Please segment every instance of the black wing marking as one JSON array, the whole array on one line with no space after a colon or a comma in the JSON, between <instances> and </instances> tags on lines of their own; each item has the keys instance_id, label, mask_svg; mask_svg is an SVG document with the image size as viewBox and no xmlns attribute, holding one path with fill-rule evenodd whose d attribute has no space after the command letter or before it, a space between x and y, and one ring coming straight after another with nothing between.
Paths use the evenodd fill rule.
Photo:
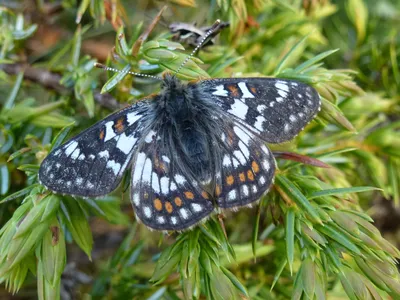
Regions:
<instances>
[{"instance_id":1,"label":"black wing marking","mask_svg":"<svg viewBox=\"0 0 400 300\"><path fill-rule=\"evenodd\" d=\"M212 202L209 200L210 196L205 191L201 190L198 182L193 178L178 169L175 162L176 156L172 154L169 147L166 147L159 134L152 130L146 136L145 141L138 151L133 164L131 180L131 200L135 210L136 216L149 228L160 230L184 230L189 228L209 216L214 209Z\"/></svg>"},{"instance_id":2,"label":"black wing marking","mask_svg":"<svg viewBox=\"0 0 400 300\"><path fill-rule=\"evenodd\" d=\"M320 109L320 99L318 94L315 89L305 84L296 81L272 78L227 78L225 79L214 79L197 82L200 97L212 97L215 102L225 111L262 138L265 141L271 143L279 143L290 140L298 134L315 116Z\"/></svg>"},{"instance_id":3,"label":"black wing marking","mask_svg":"<svg viewBox=\"0 0 400 300\"><path fill-rule=\"evenodd\" d=\"M243 126L236 123L231 128L226 130L221 139L221 160L220 171L216 176L217 183L216 188L217 203L220 208L233 208L247 205L260 199L268 190L272 184L275 170L275 161L273 156L269 149L264 145L262 141Z\"/></svg>"},{"instance_id":4,"label":"black wing marking","mask_svg":"<svg viewBox=\"0 0 400 300\"><path fill-rule=\"evenodd\" d=\"M61 146L56 148L45 158L40 167L39 174L39 181L49 189L55 192L86 197L95 196L101 196L107 194L115 189L121 181L124 172L128 166L143 134L147 130L151 113L151 106L149 101L141 101L136 104L113 114L95 124Z\"/></svg>"}]
</instances>

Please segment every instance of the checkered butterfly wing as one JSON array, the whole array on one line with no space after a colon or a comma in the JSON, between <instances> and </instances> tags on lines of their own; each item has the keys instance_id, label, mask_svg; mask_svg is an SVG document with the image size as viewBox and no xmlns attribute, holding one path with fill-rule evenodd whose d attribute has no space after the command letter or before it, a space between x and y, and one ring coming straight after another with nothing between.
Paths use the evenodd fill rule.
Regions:
<instances>
[{"instance_id":1,"label":"checkered butterfly wing","mask_svg":"<svg viewBox=\"0 0 400 300\"><path fill-rule=\"evenodd\" d=\"M230 128L226 129L222 135L220 142L221 151L220 152L221 157L219 160L219 171L216 175L216 179L217 183L216 187L217 205L222 208L233 208L248 205L260 199L268 190L272 184L275 170L275 161L273 156L270 151L261 140L240 123L235 122Z\"/></svg>"},{"instance_id":2,"label":"checkered butterfly wing","mask_svg":"<svg viewBox=\"0 0 400 300\"><path fill-rule=\"evenodd\" d=\"M136 104L113 114L95 124L66 143L56 148L45 158L40 167L39 174L39 181L49 189L55 192L86 197L104 195L114 190L120 182L125 171L129 164L143 134L147 127L150 105L149 101L141 101Z\"/></svg>"},{"instance_id":3,"label":"checkered butterfly wing","mask_svg":"<svg viewBox=\"0 0 400 300\"><path fill-rule=\"evenodd\" d=\"M270 143L279 143L287 141L295 137L315 116L320 108L320 99L318 94L315 89L305 84L296 81L271 78L225 78L220 79L214 79L197 82L199 93L204 95L206 93L225 111L250 130L255 133L263 140Z\"/></svg>"},{"instance_id":4,"label":"checkered butterfly wing","mask_svg":"<svg viewBox=\"0 0 400 300\"><path fill-rule=\"evenodd\" d=\"M149 132L145 138L144 142L138 150L133 162L131 181L131 200L135 209L136 215L147 227L160 230L184 230L194 225L210 215L214 208L209 195L206 191L202 190L199 183L188 171L181 168L177 148L169 143L170 138L162 129L158 128Z\"/></svg>"}]
</instances>

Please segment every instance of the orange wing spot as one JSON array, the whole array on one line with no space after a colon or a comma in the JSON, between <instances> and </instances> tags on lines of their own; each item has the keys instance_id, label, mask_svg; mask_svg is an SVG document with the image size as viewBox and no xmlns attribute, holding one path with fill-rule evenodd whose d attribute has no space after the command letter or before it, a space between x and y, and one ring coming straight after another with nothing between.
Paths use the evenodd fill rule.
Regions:
<instances>
[{"instance_id":1,"label":"orange wing spot","mask_svg":"<svg viewBox=\"0 0 400 300\"><path fill-rule=\"evenodd\" d=\"M215 192L216 196L219 196L221 193L221 186L220 185L216 185Z\"/></svg>"},{"instance_id":2,"label":"orange wing spot","mask_svg":"<svg viewBox=\"0 0 400 300\"><path fill-rule=\"evenodd\" d=\"M243 172L239 174L239 178L241 182L244 182L246 180L245 173Z\"/></svg>"},{"instance_id":3,"label":"orange wing spot","mask_svg":"<svg viewBox=\"0 0 400 300\"><path fill-rule=\"evenodd\" d=\"M124 118L120 118L114 123L114 127L117 132L118 133L122 133L124 131L125 127L124 122Z\"/></svg>"},{"instance_id":4,"label":"orange wing spot","mask_svg":"<svg viewBox=\"0 0 400 300\"><path fill-rule=\"evenodd\" d=\"M209 199L208 193L204 191L203 190L201 194L203 198L208 199Z\"/></svg>"},{"instance_id":5,"label":"orange wing spot","mask_svg":"<svg viewBox=\"0 0 400 300\"><path fill-rule=\"evenodd\" d=\"M257 90L255 87L251 87L250 89L253 94L256 94Z\"/></svg>"},{"instance_id":6,"label":"orange wing spot","mask_svg":"<svg viewBox=\"0 0 400 300\"><path fill-rule=\"evenodd\" d=\"M226 182L230 187L234 182L234 178L231 174L230 176L227 176L226 178Z\"/></svg>"},{"instance_id":7,"label":"orange wing spot","mask_svg":"<svg viewBox=\"0 0 400 300\"><path fill-rule=\"evenodd\" d=\"M154 206L156 210L161 211L163 207L162 204L163 203L159 200L161 199L156 198L153 202Z\"/></svg>"},{"instance_id":8,"label":"orange wing spot","mask_svg":"<svg viewBox=\"0 0 400 300\"><path fill-rule=\"evenodd\" d=\"M234 135L232 131L230 131L232 130L228 131L228 135L227 139L228 145L231 145L229 146L233 145L234 140L233 136L234 138Z\"/></svg>"},{"instance_id":9,"label":"orange wing spot","mask_svg":"<svg viewBox=\"0 0 400 300\"><path fill-rule=\"evenodd\" d=\"M237 88L236 84L230 84L232 85L227 85L226 88L230 91L231 95L232 96L236 98L240 97L240 95L238 87Z\"/></svg>"},{"instance_id":10,"label":"orange wing spot","mask_svg":"<svg viewBox=\"0 0 400 300\"><path fill-rule=\"evenodd\" d=\"M104 129L103 128L100 132L99 136L100 140L103 140L105 135Z\"/></svg>"},{"instance_id":11,"label":"orange wing spot","mask_svg":"<svg viewBox=\"0 0 400 300\"><path fill-rule=\"evenodd\" d=\"M182 205L182 201L180 197L175 197L174 201L176 205L180 207Z\"/></svg>"},{"instance_id":12,"label":"orange wing spot","mask_svg":"<svg viewBox=\"0 0 400 300\"><path fill-rule=\"evenodd\" d=\"M249 180L254 181L254 175L252 171L250 170L247 171L247 176Z\"/></svg>"},{"instance_id":13,"label":"orange wing spot","mask_svg":"<svg viewBox=\"0 0 400 300\"><path fill-rule=\"evenodd\" d=\"M153 161L155 167L158 168L160 164L159 161L159 160L156 156Z\"/></svg>"},{"instance_id":14,"label":"orange wing spot","mask_svg":"<svg viewBox=\"0 0 400 300\"><path fill-rule=\"evenodd\" d=\"M173 209L173 208L172 204L168 201L165 203L165 207L168 213L172 213Z\"/></svg>"},{"instance_id":15,"label":"orange wing spot","mask_svg":"<svg viewBox=\"0 0 400 300\"><path fill-rule=\"evenodd\" d=\"M259 166L256 161L253 161L251 166L252 166L253 171L256 173L258 173L260 170Z\"/></svg>"},{"instance_id":16,"label":"orange wing spot","mask_svg":"<svg viewBox=\"0 0 400 300\"><path fill-rule=\"evenodd\" d=\"M188 191L184 192L186 198L189 199L194 199L194 194L192 192Z\"/></svg>"}]
</instances>

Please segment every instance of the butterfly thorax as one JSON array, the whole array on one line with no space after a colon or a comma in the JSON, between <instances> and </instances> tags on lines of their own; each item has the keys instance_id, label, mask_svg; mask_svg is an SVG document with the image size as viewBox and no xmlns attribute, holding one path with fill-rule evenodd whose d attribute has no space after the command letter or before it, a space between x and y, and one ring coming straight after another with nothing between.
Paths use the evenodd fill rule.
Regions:
<instances>
[{"instance_id":1,"label":"butterfly thorax","mask_svg":"<svg viewBox=\"0 0 400 300\"><path fill-rule=\"evenodd\" d=\"M216 112L204 100L197 97L193 86L182 82L172 75L166 75L162 84L162 91L156 104L156 116L159 126L158 130L165 131L161 134L165 139L164 144L178 154L180 159L177 163L180 167L191 171L196 177L205 179L211 177L213 166L211 144L212 137L214 133L213 126L209 126L213 123L211 116Z\"/></svg>"}]
</instances>

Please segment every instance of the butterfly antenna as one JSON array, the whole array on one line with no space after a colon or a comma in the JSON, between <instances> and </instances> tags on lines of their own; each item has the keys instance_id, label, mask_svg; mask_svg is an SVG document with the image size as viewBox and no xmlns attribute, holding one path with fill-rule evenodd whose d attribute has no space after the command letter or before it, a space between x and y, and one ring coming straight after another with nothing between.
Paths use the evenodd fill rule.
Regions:
<instances>
[{"instance_id":1,"label":"butterfly antenna","mask_svg":"<svg viewBox=\"0 0 400 300\"><path fill-rule=\"evenodd\" d=\"M190 55L187 56L175 73L176 74L180 73L179 72L184 66L204 44L205 42L209 37L211 35L217 30L221 22L219 19L217 19L210 29L205 35L199 43L195 48Z\"/></svg>"},{"instance_id":2,"label":"butterfly antenna","mask_svg":"<svg viewBox=\"0 0 400 300\"><path fill-rule=\"evenodd\" d=\"M100 68L105 70L110 71L117 73L122 73L129 74L140 77L152 78L153 79L162 80L162 78L160 77L146 74L138 73L130 71L124 71L114 68L106 66L100 63L95 62L94 65L95 67Z\"/></svg>"}]
</instances>

